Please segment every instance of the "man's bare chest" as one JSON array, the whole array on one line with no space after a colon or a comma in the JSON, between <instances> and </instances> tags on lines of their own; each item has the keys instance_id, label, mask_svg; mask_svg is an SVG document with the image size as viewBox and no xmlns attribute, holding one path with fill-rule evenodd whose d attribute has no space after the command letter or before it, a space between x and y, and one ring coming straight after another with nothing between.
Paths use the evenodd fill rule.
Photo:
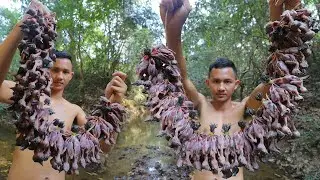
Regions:
<instances>
[{"instance_id":1,"label":"man's bare chest","mask_svg":"<svg viewBox=\"0 0 320 180\"><path fill-rule=\"evenodd\" d=\"M74 120L76 117L76 112L71 108L67 106L57 105L53 105L51 106L54 112L50 119L53 120L53 119L57 119L62 120L65 124L65 128L70 130Z\"/></svg>"},{"instance_id":2,"label":"man's bare chest","mask_svg":"<svg viewBox=\"0 0 320 180\"><path fill-rule=\"evenodd\" d=\"M232 133L236 132L240 130L240 126L239 128L238 123L243 117L243 108L239 107L234 108L230 108L230 110L223 112L218 112L214 110L212 106L206 106L201 109L199 113L200 113L200 123L201 125L199 130L202 132L207 134L211 132L210 129L210 125L215 125L216 127L214 131L214 134L218 135L223 133L223 126L230 126L230 128L229 132Z\"/></svg>"}]
</instances>

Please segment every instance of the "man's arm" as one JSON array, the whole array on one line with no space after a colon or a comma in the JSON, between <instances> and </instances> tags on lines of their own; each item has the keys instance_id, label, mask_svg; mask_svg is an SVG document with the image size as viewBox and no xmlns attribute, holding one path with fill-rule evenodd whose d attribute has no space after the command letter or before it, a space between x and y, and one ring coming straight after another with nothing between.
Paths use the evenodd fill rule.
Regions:
<instances>
[{"instance_id":1,"label":"man's arm","mask_svg":"<svg viewBox=\"0 0 320 180\"><path fill-rule=\"evenodd\" d=\"M283 2L285 5L285 9L287 10L291 10L296 8L301 5L301 0L269 0L270 19L271 21L280 20L280 17L283 11ZM246 104L246 107L251 109L256 110L262 105L261 101L256 99L262 98L266 98L266 96L269 92L269 91L271 84L269 83L263 83L259 85L252 91L252 92L249 97L245 98L242 102Z\"/></svg>"},{"instance_id":2,"label":"man's arm","mask_svg":"<svg viewBox=\"0 0 320 180\"><path fill-rule=\"evenodd\" d=\"M178 63L178 67L179 67L182 79L183 86L185 90L187 97L194 103L195 107L198 107L200 103L200 95L194 85L188 77L187 74L186 60L183 56L182 48L181 35L183 25L185 22L191 9L190 5L189 0L162 0L160 6L160 12L162 21L165 27L167 45L169 49L173 50L175 53L175 57Z\"/></svg>"},{"instance_id":3,"label":"man's arm","mask_svg":"<svg viewBox=\"0 0 320 180\"><path fill-rule=\"evenodd\" d=\"M76 122L77 125L80 126L84 126L87 122L86 115L82 108L76 105L75 105L77 109ZM105 153L106 153L110 152L113 146L112 145L108 145L103 141L105 140L100 140L100 144L101 150ZM118 135L114 136L117 137L117 136Z\"/></svg>"},{"instance_id":4,"label":"man's arm","mask_svg":"<svg viewBox=\"0 0 320 180\"><path fill-rule=\"evenodd\" d=\"M122 103L122 99L123 99L127 90L127 85L125 84L125 80L127 77L128 76L124 73L120 72L116 72L112 74L113 77L106 87L105 92L105 96L113 103ZM101 148L104 153L107 153L111 151L113 147L113 145L109 145L107 144L102 140L101 139L100 144ZM116 140L118 135L119 134L114 132L114 139Z\"/></svg>"},{"instance_id":5,"label":"man's arm","mask_svg":"<svg viewBox=\"0 0 320 180\"><path fill-rule=\"evenodd\" d=\"M77 110L76 120L76 124L79 126L84 126L87 122L86 115L82 108L77 105L74 105ZM100 147L103 152L106 153L110 152L113 147L112 145L108 145L103 141L105 140L100 140ZM117 134L115 134L115 139L117 138Z\"/></svg>"},{"instance_id":6,"label":"man's arm","mask_svg":"<svg viewBox=\"0 0 320 180\"><path fill-rule=\"evenodd\" d=\"M75 105L77 109L76 122L77 125L80 126L84 126L87 122L86 115L82 108L77 105Z\"/></svg>"},{"instance_id":7,"label":"man's arm","mask_svg":"<svg viewBox=\"0 0 320 180\"><path fill-rule=\"evenodd\" d=\"M20 24L21 26L23 21L30 17L28 14L25 14L21 20L15 25L9 34L6 38L0 45L0 102L5 103L13 103L11 102L13 101L9 100L12 96L13 91L10 88L15 86L15 83L10 81L4 81L10 67L13 57L18 46L23 37L23 33L21 31ZM28 8L42 10L40 11L47 12L47 9L43 6L44 5L36 0L31 0L31 2Z\"/></svg>"},{"instance_id":8,"label":"man's arm","mask_svg":"<svg viewBox=\"0 0 320 180\"><path fill-rule=\"evenodd\" d=\"M285 5L285 9L287 10L291 10L296 8L300 8L301 4L301 0L269 0L269 5L270 21L273 21L280 20L281 15L283 12L283 5Z\"/></svg>"},{"instance_id":9,"label":"man's arm","mask_svg":"<svg viewBox=\"0 0 320 180\"><path fill-rule=\"evenodd\" d=\"M9 69L15 52L18 46L18 45L22 38L22 34L20 26L21 24L21 20L20 22L16 24L4 41L0 44L0 102L9 104L14 103L10 100L11 96L12 98L13 92L10 88L14 87L15 83L11 81L6 81L4 80L7 74Z\"/></svg>"},{"instance_id":10,"label":"man's arm","mask_svg":"<svg viewBox=\"0 0 320 180\"><path fill-rule=\"evenodd\" d=\"M20 22L16 24L10 33L0 46L0 85L3 82L9 69L15 52L18 46L18 45L22 38L22 34L21 29L19 26L21 25L21 22Z\"/></svg>"},{"instance_id":11,"label":"man's arm","mask_svg":"<svg viewBox=\"0 0 320 180\"><path fill-rule=\"evenodd\" d=\"M253 90L249 96L243 99L242 103L245 103L247 108L249 108L255 111L262 105L262 103L261 99L266 98L266 97L269 92L270 86L271 88L271 83L261 83Z\"/></svg>"},{"instance_id":12,"label":"man's arm","mask_svg":"<svg viewBox=\"0 0 320 180\"><path fill-rule=\"evenodd\" d=\"M270 21L273 21L280 20L280 17L283 11L283 6L284 0L269 0L269 9L270 17Z\"/></svg>"}]
</instances>

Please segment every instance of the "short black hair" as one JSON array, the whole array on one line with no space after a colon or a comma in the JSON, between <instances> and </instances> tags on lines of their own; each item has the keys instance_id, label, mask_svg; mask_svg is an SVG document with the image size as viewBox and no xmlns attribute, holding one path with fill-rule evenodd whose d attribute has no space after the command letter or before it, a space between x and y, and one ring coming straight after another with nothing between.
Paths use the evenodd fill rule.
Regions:
<instances>
[{"instance_id":1,"label":"short black hair","mask_svg":"<svg viewBox=\"0 0 320 180\"><path fill-rule=\"evenodd\" d=\"M209 67L208 77L209 77L211 72L213 68L217 69L228 68L228 67L232 68L234 72L236 77L237 77L237 70L234 63L230 60L227 58L217 58Z\"/></svg>"},{"instance_id":2,"label":"short black hair","mask_svg":"<svg viewBox=\"0 0 320 180\"><path fill-rule=\"evenodd\" d=\"M68 52L64 51L55 50L54 53L56 56L56 58L62 58L69 59L72 63L72 57Z\"/></svg>"}]
</instances>

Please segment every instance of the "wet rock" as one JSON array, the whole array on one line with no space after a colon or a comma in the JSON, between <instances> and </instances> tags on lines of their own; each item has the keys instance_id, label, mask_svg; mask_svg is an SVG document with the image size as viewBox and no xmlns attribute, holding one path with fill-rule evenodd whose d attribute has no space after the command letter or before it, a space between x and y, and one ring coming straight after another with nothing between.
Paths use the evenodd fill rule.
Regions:
<instances>
[{"instance_id":1,"label":"wet rock","mask_svg":"<svg viewBox=\"0 0 320 180\"><path fill-rule=\"evenodd\" d=\"M159 150L159 147L157 146L147 145L146 148L152 150Z\"/></svg>"},{"instance_id":2,"label":"wet rock","mask_svg":"<svg viewBox=\"0 0 320 180\"><path fill-rule=\"evenodd\" d=\"M161 170L161 163L160 162L156 162L155 165L155 169L159 170L160 168Z\"/></svg>"},{"instance_id":3,"label":"wet rock","mask_svg":"<svg viewBox=\"0 0 320 180\"><path fill-rule=\"evenodd\" d=\"M287 160L287 161L291 163L292 161L293 160L289 157L285 159Z\"/></svg>"},{"instance_id":4,"label":"wet rock","mask_svg":"<svg viewBox=\"0 0 320 180\"><path fill-rule=\"evenodd\" d=\"M270 158L269 157L268 162L274 163L276 160L275 158Z\"/></svg>"},{"instance_id":5,"label":"wet rock","mask_svg":"<svg viewBox=\"0 0 320 180\"><path fill-rule=\"evenodd\" d=\"M125 158L126 156L127 155L123 155L121 156L117 159L121 160Z\"/></svg>"},{"instance_id":6,"label":"wet rock","mask_svg":"<svg viewBox=\"0 0 320 180\"><path fill-rule=\"evenodd\" d=\"M113 180L127 180L127 177L126 176L118 177L117 176L113 178L115 179Z\"/></svg>"},{"instance_id":7,"label":"wet rock","mask_svg":"<svg viewBox=\"0 0 320 180\"><path fill-rule=\"evenodd\" d=\"M282 176L275 173L274 175L279 178L283 177Z\"/></svg>"}]
</instances>

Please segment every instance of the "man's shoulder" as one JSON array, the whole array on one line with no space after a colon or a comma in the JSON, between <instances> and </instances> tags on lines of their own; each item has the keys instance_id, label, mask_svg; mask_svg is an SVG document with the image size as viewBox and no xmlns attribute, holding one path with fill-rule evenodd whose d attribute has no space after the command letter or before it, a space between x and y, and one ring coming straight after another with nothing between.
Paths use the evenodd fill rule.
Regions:
<instances>
[{"instance_id":1,"label":"man's shoulder","mask_svg":"<svg viewBox=\"0 0 320 180\"><path fill-rule=\"evenodd\" d=\"M204 103L211 102L212 98L204 95L203 94L198 92L198 98L199 96L200 103Z\"/></svg>"},{"instance_id":2,"label":"man's shoulder","mask_svg":"<svg viewBox=\"0 0 320 180\"><path fill-rule=\"evenodd\" d=\"M205 107L206 105L207 107L210 102L212 100L201 93L198 92L198 97L199 103L198 107L195 107L199 110L204 107Z\"/></svg>"},{"instance_id":3,"label":"man's shoulder","mask_svg":"<svg viewBox=\"0 0 320 180\"><path fill-rule=\"evenodd\" d=\"M239 101L241 102L236 101L232 101L232 102L234 109L242 111L245 107L246 104L245 101Z\"/></svg>"},{"instance_id":4,"label":"man's shoulder","mask_svg":"<svg viewBox=\"0 0 320 180\"><path fill-rule=\"evenodd\" d=\"M67 107L73 110L80 111L78 110L82 110L82 108L76 104L74 104L65 99L63 100L65 100L64 103L66 106Z\"/></svg>"},{"instance_id":5,"label":"man's shoulder","mask_svg":"<svg viewBox=\"0 0 320 180\"><path fill-rule=\"evenodd\" d=\"M70 106L74 106L72 107L79 112L79 111L83 111L81 107L79 105L70 103L72 105Z\"/></svg>"},{"instance_id":6,"label":"man's shoulder","mask_svg":"<svg viewBox=\"0 0 320 180\"><path fill-rule=\"evenodd\" d=\"M241 106L242 104L242 102L236 101L232 101L232 105L238 107L236 106Z\"/></svg>"},{"instance_id":7,"label":"man's shoulder","mask_svg":"<svg viewBox=\"0 0 320 180\"><path fill-rule=\"evenodd\" d=\"M231 102L235 104L233 105L240 106L245 106L247 101L249 97L247 97L243 99L238 101L233 101Z\"/></svg>"},{"instance_id":8,"label":"man's shoulder","mask_svg":"<svg viewBox=\"0 0 320 180\"><path fill-rule=\"evenodd\" d=\"M72 105L72 109L75 114L75 116L76 124L81 126L85 124L87 122L86 118L86 114L83 109L79 106L75 104L73 104L69 102L70 104L71 107Z\"/></svg>"},{"instance_id":9,"label":"man's shoulder","mask_svg":"<svg viewBox=\"0 0 320 180\"><path fill-rule=\"evenodd\" d=\"M71 103L71 104L74 108L75 112L76 110L77 115L79 115L85 117L85 113L83 109L78 105L74 104Z\"/></svg>"}]
</instances>

